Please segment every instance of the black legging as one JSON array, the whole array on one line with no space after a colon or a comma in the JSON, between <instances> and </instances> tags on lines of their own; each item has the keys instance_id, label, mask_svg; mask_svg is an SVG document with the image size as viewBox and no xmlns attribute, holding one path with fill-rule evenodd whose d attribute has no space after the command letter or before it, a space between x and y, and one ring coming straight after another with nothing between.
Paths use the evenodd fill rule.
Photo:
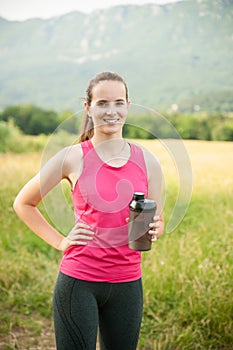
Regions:
<instances>
[{"instance_id":1,"label":"black legging","mask_svg":"<svg viewBox=\"0 0 233 350\"><path fill-rule=\"evenodd\" d=\"M131 282L117 283L95 282L90 282L76 279L63 274L59 273L55 287L53 299L53 310L57 350L96 350L97 329L99 328L101 350L136 350L141 324L143 300L141 279Z\"/></svg>"}]
</instances>

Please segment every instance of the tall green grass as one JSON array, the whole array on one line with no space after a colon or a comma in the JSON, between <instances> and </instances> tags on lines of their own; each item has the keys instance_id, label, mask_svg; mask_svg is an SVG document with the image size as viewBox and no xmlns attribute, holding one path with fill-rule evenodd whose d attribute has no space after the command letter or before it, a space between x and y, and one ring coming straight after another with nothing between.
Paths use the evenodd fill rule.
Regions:
<instances>
[{"instance_id":1,"label":"tall green grass","mask_svg":"<svg viewBox=\"0 0 233 350\"><path fill-rule=\"evenodd\" d=\"M182 224L182 228L160 240L154 250L144 257L144 281L145 301L144 320L142 329L141 344L145 349L229 349L233 348L233 293L232 283L233 279L232 264L232 248L233 244L232 231L232 215L228 209L233 206L233 200L226 200L229 194L210 193L205 195L204 199L194 194L188 213ZM204 201L210 201L209 205Z\"/></svg>"},{"instance_id":2,"label":"tall green grass","mask_svg":"<svg viewBox=\"0 0 233 350\"><path fill-rule=\"evenodd\" d=\"M143 265L145 302L144 315L140 343L143 349L169 350L180 349L211 349L220 350L233 349L233 224L233 144L198 142L187 142L186 145L191 157L194 178L192 199L187 214L177 229L171 234L167 234L157 242L153 250L144 255ZM169 205L165 208L165 212L170 210ZM173 201L172 195L167 199Z\"/></svg>"},{"instance_id":3,"label":"tall green grass","mask_svg":"<svg viewBox=\"0 0 233 350\"><path fill-rule=\"evenodd\" d=\"M233 210L233 147L232 143L214 143L189 141L185 143L190 155L194 174L193 195L188 211L182 222L172 234L166 234L154 244L152 250L143 254L144 314L139 344L139 350L233 350ZM0 154L0 216L1 224L0 249L0 349L50 349L54 349L54 342L51 305L52 292L62 254L49 247L27 229L16 216L11 207L16 194L22 186L39 168L41 159L39 153L27 154L7 154ZM165 210L166 218L170 215L177 190L173 177L174 173L166 152L157 141L140 141L143 145L157 154L161 160L168 186Z\"/></svg>"},{"instance_id":4,"label":"tall green grass","mask_svg":"<svg viewBox=\"0 0 233 350\"><path fill-rule=\"evenodd\" d=\"M36 153L22 154L7 154L0 154L0 165L1 169L0 178L0 220L1 224L0 249L0 349L23 349L21 350L32 349L35 345L40 343L40 335L44 330L44 325L52 324L50 320L51 316L51 297L53 285L58 265L59 253L53 250L28 230L25 226L16 216L13 210L12 206L15 196L24 183L32 177L39 168L40 164L40 155Z\"/></svg>"}]
</instances>

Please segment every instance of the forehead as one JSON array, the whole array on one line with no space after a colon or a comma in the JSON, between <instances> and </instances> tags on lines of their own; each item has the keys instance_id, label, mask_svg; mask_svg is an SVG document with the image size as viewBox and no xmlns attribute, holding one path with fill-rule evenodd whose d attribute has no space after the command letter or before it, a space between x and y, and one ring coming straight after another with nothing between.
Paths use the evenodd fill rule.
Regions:
<instances>
[{"instance_id":1,"label":"forehead","mask_svg":"<svg viewBox=\"0 0 233 350\"><path fill-rule=\"evenodd\" d=\"M92 92L92 100L100 99L109 100L126 99L126 91L124 83L119 81L105 80L106 81L101 81L93 87Z\"/></svg>"}]
</instances>

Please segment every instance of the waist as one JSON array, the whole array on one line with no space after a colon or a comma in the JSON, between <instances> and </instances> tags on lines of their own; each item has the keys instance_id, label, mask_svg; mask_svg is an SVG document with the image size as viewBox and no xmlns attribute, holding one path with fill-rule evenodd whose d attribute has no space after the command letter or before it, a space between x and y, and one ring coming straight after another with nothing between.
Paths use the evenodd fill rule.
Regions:
<instances>
[{"instance_id":1,"label":"waist","mask_svg":"<svg viewBox=\"0 0 233 350\"><path fill-rule=\"evenodd\" d=\"M87 246L72 246L65 252L60 265L60 271L72 277L89 281L104 282L110 282L114 283L121 282L128 282L141 278L141 253L132 250L126 245L116 247L104 248L98 248L85 245Z\"/></svg>"}]
</instances>

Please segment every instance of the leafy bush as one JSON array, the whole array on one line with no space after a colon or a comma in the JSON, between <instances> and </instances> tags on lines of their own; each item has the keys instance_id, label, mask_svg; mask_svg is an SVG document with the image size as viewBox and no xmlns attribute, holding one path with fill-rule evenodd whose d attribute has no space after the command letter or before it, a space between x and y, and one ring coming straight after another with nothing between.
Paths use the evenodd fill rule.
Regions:
<instances>
[{"instance_id":1,"label":"leafy bush","mask_svg":"<svg viewBox=\"0 0 233 350\"><path fill-rule=\"evenodd\" d=\"M176 113L170 114L147 113L149 114L142 115L138 114L132 115L127 119L127 123L124 127L124 136L128 138L143 139L152 139L156 138L160 139L167 138L177 138L198 140L233 141L233 118L231 114L218 114L210 115L205 113L191 114L189 115Z\"/></svg>"},{"instance_id":2,"label":"leafy bush","mask_svg":"<svg viewBox=\"0 0 233 350\"><path fill-rule=\"evenodd\" d=\"M15 126L12 121L6 122L0 120L0 137L1 141L0 146L0 152L9 152L18 153L38 151L42 150L48 137L44 135L37 136L37 137L29 135L23 135L21 131Z\"/></svg>"},{"instance_id":3,"label":"leafy bush","mask_svg":"<svg viewBox=\"0 0 233 350\"><path fill-rule=\"evenodd\" d=\"M5 123L7 122L0 121L0 137L1 141L0 146L0 152L6 152L8 151L17 152L18 149L19 151L20 144L19 146L18 141L20 136L20 132L11 122Z\"/></svg>"},{"instance_id":4,"label":"leafy bush","mask_svg":"<svg viewBox=\"0 0 233 350\"><path fill-rule=\"evenodd\" d=\"M2 121L6 121L13 120L15 125L18 126L21 131L26 134L37 135L42 134L48 134L54 131L58 125L59 121L57 115L54 111L47 110L28 104L20 106L10 106L5 109L1 114L0 118Z\"/></svg>"},{"instance_id":5,"label":"leafy bush","mask_svg":"<svg viewBox=\"0 0 233 350\"><path fill-rule=\"evenodd\" d=\"M175 114L171 115L167 115L167 119L173 124L177 131L183 139L188 139L222 141L233 141L233 118L231 114L218 114L212 115L204 114L198 113L200 114L186 115L181 115Z\"/></svg>"},{"instance_id":6,"label":"leafy bush","mask_svg":"<svg viewBox=\"0 0 233 350\"><path fill-rule=\"evenodd\" d=\"M233 141L233 119L231 120L225 120L220 124L215 127L212 131L212 140L225 141Z\"/></svg>"},{"instance_id":7,"label":"leafy bush","mask_svg":"<svg viewBox=\"0 0 233 350\"><path fill-rule=\"evenodd\" d=\"M232 113L219 113L215 114L199 113L187 115L180 113L159 113L148 110L149 111L139 111L128 114L127 121L124 127L123 132L124 137L135 139L150 139L177 138L203 140L226 141L233 141L233 117ZM53 111L45 110L32 105L23 105L21 106L11 106L6 108L0 115L0 121L5 122L13 121L14 125L18 127L21 132L27 135L39 135L41 134L50 135L55 132L58 133L63 130L70 134L78 134L80 129L81 119L71 111L65 111L58 115ZM11 142L11 138L19 137L19 132L15 130L8 130L6 125L2 124L1 136L2 144L0 147L0 151L5 151ZM14 146L12 142L11 148ZM12 131L14 134L12 137Z\"/></svg>"}]
</instances>

